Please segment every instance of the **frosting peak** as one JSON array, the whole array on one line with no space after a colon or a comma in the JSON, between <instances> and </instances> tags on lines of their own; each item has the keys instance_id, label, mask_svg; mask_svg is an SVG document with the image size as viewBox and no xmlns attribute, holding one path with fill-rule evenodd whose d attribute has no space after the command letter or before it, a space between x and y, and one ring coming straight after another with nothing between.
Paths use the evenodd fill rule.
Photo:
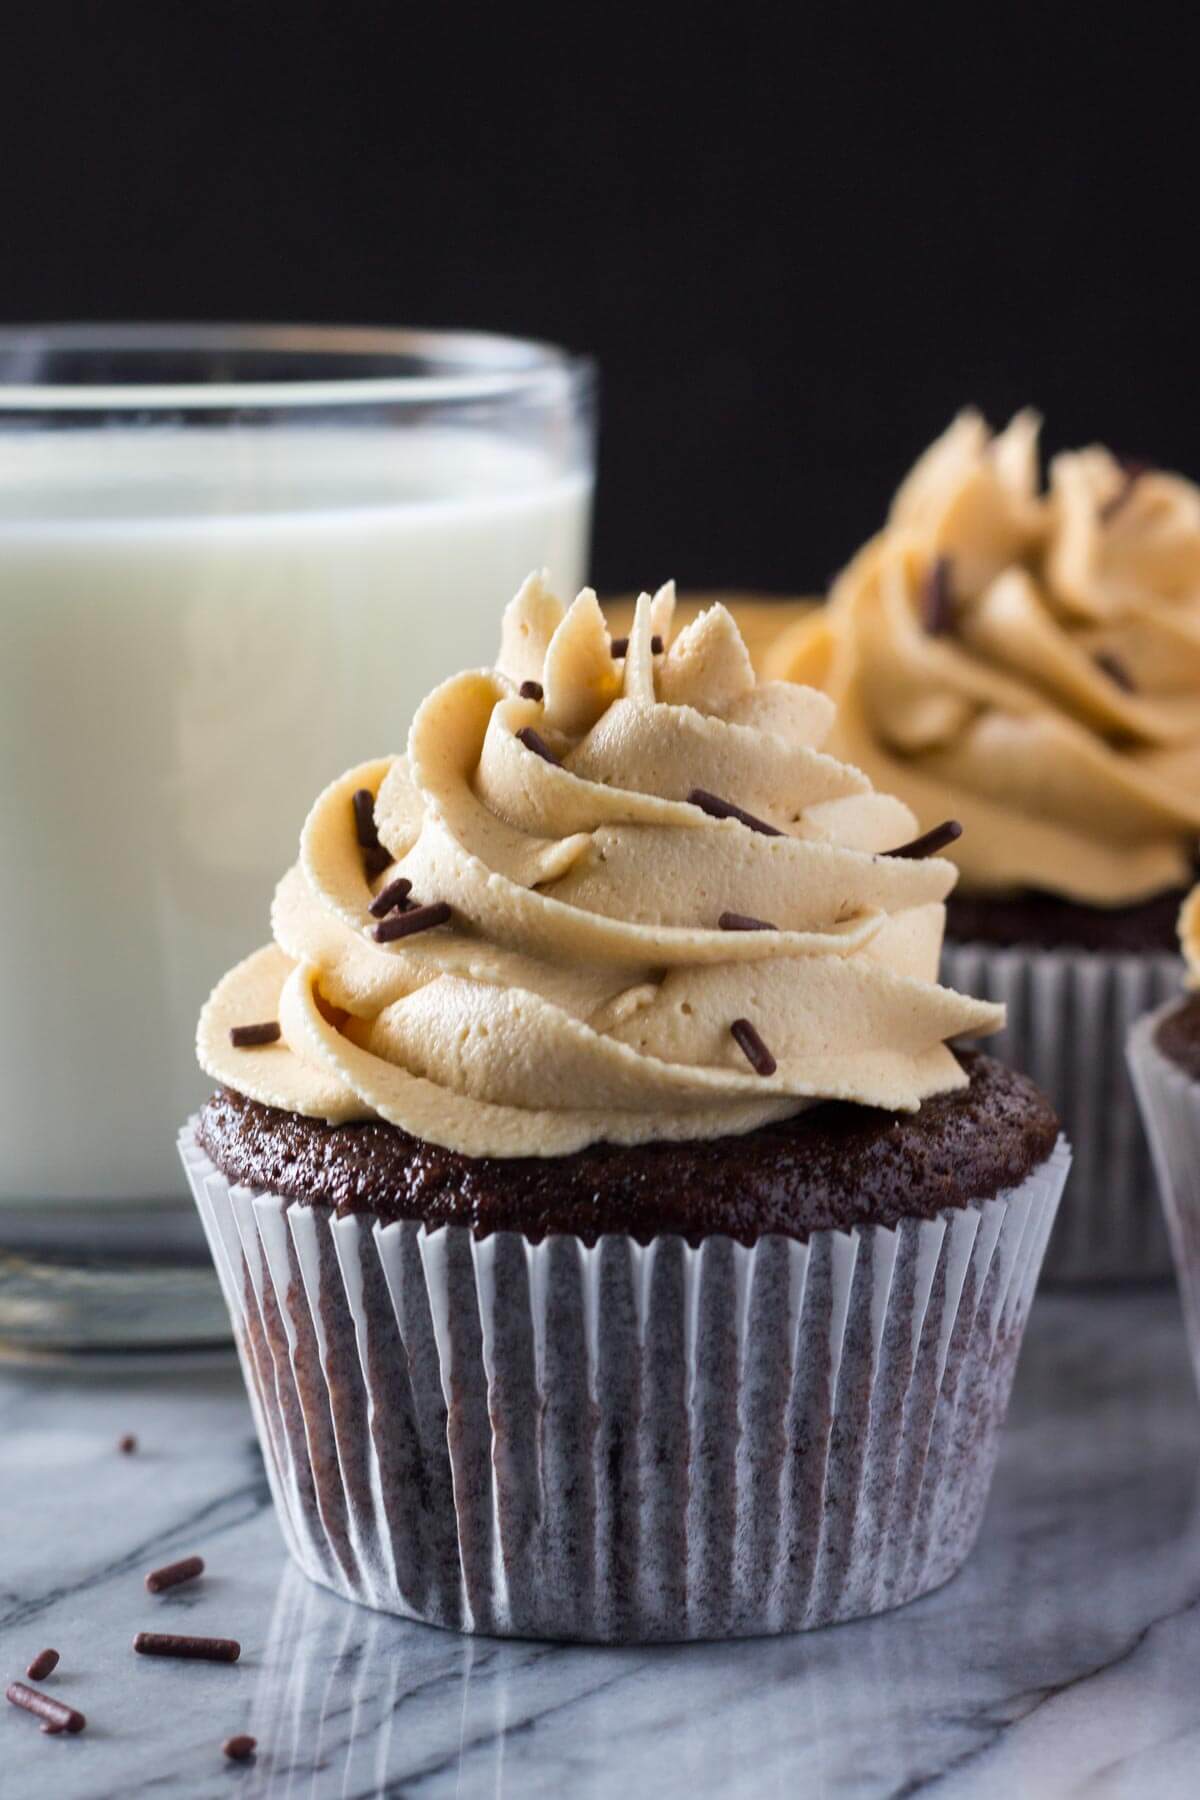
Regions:
<instances>
[{"instance_id":1,"label":"frosting peak","mask_svg":"<svg viewBox=\"0 0 1200 1800\"><path fill-rule=\"evenodd\" d=\"M673 587L639 598L628 643L613 644L594 593L585 590L568 609L532 577L505 611L497 669L462 673L435 690L416 712L406 754L352 769L320 795L303 829L298 863L281 880L271 914L275 940L220 982L200 1019L198 1056L210 1075L258 1101L335 1121L377 1117L471 1156L553 1155L599 1141L629 1143L741 1133L827 1097L904 1110L965 1081L946 1040L999 1029L1003 1010L938 987L936 977L952 863L887 855L916 835L914 814L823 748L835 720L831 700L809 688L757 680L734 620L718 604L672 639ZM277 1017L283 1037L271 1046L233 1049L231 1027ZM381 873L363 853L365 815L390 861ZM751 1058L744 1021L770 1054ZM443 903L448 922L410 909Z\"/></svg>"},{"instance_id":2,"label":"frosting peak","mask_svg":"<svg viewBox=\"0 0 1200 1800\"><path fill-rule=\"evenodd\" d=\"M967 412L925 453L898 490L885 528L860 552L834 585L828 605L786 634L767 660L770 673L827 688L839 707L831 744L930 821L952 811L967 829L956 855L967 887L982 891L1039 889L1098 906L1132 903L1186 882L1200 826L1200 490L1175 475L1126 467L1100 447L1054 457L1045 493L1038 482L1037 415L1023 411L996 437L977 413Z\"/></svg>"}]
</instances>

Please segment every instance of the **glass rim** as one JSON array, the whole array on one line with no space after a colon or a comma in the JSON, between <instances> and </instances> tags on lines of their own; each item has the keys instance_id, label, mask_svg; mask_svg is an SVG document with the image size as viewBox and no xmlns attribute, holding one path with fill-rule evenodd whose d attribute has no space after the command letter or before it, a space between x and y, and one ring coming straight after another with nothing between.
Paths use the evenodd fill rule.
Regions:
<instances>
[{"instance_id":1,"label":"glass rim","mask_svg":"<svg viewBox=\"0 0 1200 1800\"><path fill-rule=\"evenodd\" d=\"M288 409L314 407L451 403L544 396L581 397L595 381L593 360L540 340L474 330L357 326L203 323L60 323L0 325L0 412L173 413L230 408ZM288 380L71 383L8 380L2 368L9 357L56 350L104 353L146 350L220 353L255 352L438 359L461 365L461 372L354 376Z\"/></svg>"}]
</instances>

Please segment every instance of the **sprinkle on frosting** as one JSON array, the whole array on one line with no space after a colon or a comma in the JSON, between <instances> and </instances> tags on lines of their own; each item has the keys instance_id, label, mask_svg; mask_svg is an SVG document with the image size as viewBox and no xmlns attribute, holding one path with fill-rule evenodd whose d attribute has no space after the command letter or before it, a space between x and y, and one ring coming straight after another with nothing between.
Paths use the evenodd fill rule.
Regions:
<instances>
[{"instance_id":1,"label":"sprinkle on frosting","mask_svg":"<svg viewBox=\"0 0 1200 1800\"><path fill-rule=\"evenodd\" d=\"M1102 523L1108 524L1131 498L1138 480L1149 470L1149 465L1141 460L1119 459L1121 480L1114 493L1099 506L1099 517Z\"/></svg>"},{"instance_id":2,"label":"sprinkle on frosting","mask_svg":"<svg viewBox=\"0 0 1200 1800\"><path fill-rule=\"evenodd\" d=\"M531 726L526 726L517 731L516 736L529 750L551 765L559 766L559 759L538 732Z\"/></svg>"},{"instance_id":3,"label":"sprinkle on frosting","mask_svg":"<svg viewBox=\"0 0 1200 1800\"><path fill-rule=\"evenodd\" d=\"M379 848L379 841L374 812L374 797L368 788L360 788L353 793L352 802L357 840L361 848L369 850Z\"/></svg>"},{"instance_id":4,"label":"sprinkle on frosting","mask_svg":"<svg viewBox=\"0 0 1200 1800\"><path fill-rule=\"evenodd\" d=\"M963 828L957 820L947 820L914 839L887 853L893 857L919 859L937 854L961 837Z\"/></svg>"},{"instance_id":5,"label":"sprinkle on frosting","mask_svg":"<svg viewBox=\"0 0 1200 1800\"><path fill-rule=\"evenodd\" d=\"M519 691L520 697L540 702L544 697L544 691L541 683L535 680L527 679L520 684Z\"/></svg>"},{"instance_id":6,"label":"sprinkle on frosting","mask_svg":"<svg viewBox=\"0 0 1200 1800\"><path fill-rule=\"evenodd\" d=\"M278 1042L281 1036L281 1028L277 1020L259 1023L235 1026L230 1029L229 1036L231 1045L235 1048L249 1048L269 1045Z\"/></svg>"},{"instance_id":7,"label":"sprinkle on frosting","mask_svg":"<svg viewBox=\"0 0 1200 1800\"><path fill-rule=\"evenodd\" d=\"M619 636L611 640L610 651L612 656L617 659L624 658L628 652L629 640L628 636ZM660 655L664 650L664 640L660 634L652 634L650 641L651 654Z\"/></svg>"},{"instance_id":8,"label":"sprinkle on frosting","mask_svg":"<svg viewBox=\"0 0 1200 1800\"><path fill-rule=\"evenodd\" d=\"M772 836L783 835L778 828L726 800L701 788L693 788L688 793L687 800L712 818L736 820L753 831L763 835Z\"/></svg>"},{"instance_id":9,"label":"sprinkle on frosting","mask_svg":"<svg viewBox=\"0 0 1200 1800\"><path fill-rule=\"evenodd\" d=\"M376 941L382 944L407 938L449 922L451 915L451 907L443 901L420 906L416 906L407 911L388 918L376 927L373 934Z\"/></svg>"},{"instance_id":10,"label":"sprinkle on frosting","mask_svg":"<svg viewBox=\"0 0 1200 1800\"><path fill-rule=\"evenodd\" d=\"M767 1077L774 1075L778 1064L752 1022L744 1017L733 1021L730 1027L731 1034L758 1076Z\"/></svg>"},{"instance_id":11,"label":"sprinkle on frosting","mask_svg":"<svg viewBox=\"0 0 1200 1800\"><path fill-rule=\"evenodd\" d=\"M497 669L464 672L439 686L416 712L406 751L347 772L318 797L272 907L274 940L224 977L204 1009L197 1038L200 1060L211 1076L256 1101L336 1123L377 1118L469 1156L555 1156L598 1142L629 1144L741 1134L828 1098L905 1111L966 1082L947 1041L1000 1029L1004 1010L937 985L951 862L884 855L919 829L913 813L827 749L834 711L825 695L787 683L758 682L732 616L717 605L673 635L673 589L639 598L625 656L614 663L602 610L587 590L567 609L534 577L506 610ZM364 875L352 796L364 791L394 874L378 899ZM233 1053L230 1025L277 1014L284 1048ZM528 752L533 723L554 751L552 761ZM399 880L408 910L377 911ZM540 702L520 691L527 681L543 688Z\"/></svg>"},{"instance_id":12,"label":"sprinkle on frosting","mask_svg":"<svg viewBox=\"0 0 1200 1800\"><path fill-rule=\"evenodd\" d=\"M412 887L411 879L400 877L385 886L369 905L368 910L372 917L382 919L395 910L406 908Z\"/></svg>"},{"instance_id":13,"label":"sprinkle on frosting","mask_svg":"<svg viewBox=\"0 0 1200 1800\"><path fill-rule=\"evenodd\" d=\"M952 565L949 556L937 556L932 563L922 587L922 617L926 632L934 636L946 634L953 629L955 618L955 604L952 585Z\"/></svg>"},{"instance_id":14,"label":"sprinkle on frosting","mask_svg":"<svg viewBox=\"0 0 1200 1800\"><path fill-rule=\"evenodd\" d=\"M996 436L975 412L965 412L919 460L895 495L888 521L835 582L828 603L794 624L765 659L767 674L819 687L837 704L827 748L908 804L923 823L952 812L965 828L954 854L966 889L987 895L1039 890L1085 905L1122 907L1187 884L1200 834L1200 488L1160 469L1129 470L1099 446L1053 458L1043 487L1037 454L1038 418L1024 411ZM931 570L952 570L953 631L937 630L942 602L931 610Z\"/></svg>"},{"instance_id":15,"label":"sprinkle on frosting","mask_svg":"<svg viewBox=\"0 0 1200 1800\"><path fill-rule=\"evenodd\" d=\"M1131 694L1136 692L1136 684L1127 666L1115 652L1102 650L1095 653L1094 658L1096 665L1123 691Z\"/></svg>"}]
</instances>

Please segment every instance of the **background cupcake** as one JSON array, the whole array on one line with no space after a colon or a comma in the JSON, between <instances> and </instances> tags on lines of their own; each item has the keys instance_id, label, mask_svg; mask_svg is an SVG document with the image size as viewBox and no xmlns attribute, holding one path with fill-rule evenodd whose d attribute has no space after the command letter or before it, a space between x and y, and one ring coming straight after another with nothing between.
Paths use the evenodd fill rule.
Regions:
<instances>
[{"instance_id":1,"label":"background cupcake","mask_svg":"<svg viewBox=\"0 0 1200 1800\"><path fill-rule=\"evenodd\" d=\"M1141 1019L1130 1032L1128 1049L1130 1070L1146 1127L1174 1257L1195 1370L1200 1384L1200 991L1200 890L1197 886L1189 896L1179 914L1179 937L1186 965L1188 993Z\"/></svg>"},{"instance_id":2,"label":"background cupcake","mask_svg":"<svg viewBox=\"0 0 1200 1800\"><path fill-rule=\"evenodd\" d=\"M951 864L915 841L912 812L820 748L834 717L828 698L787 684L758 684L730 614L716 606L672 639L672 591L639 600L628 642L612 642L592 594L565 611L535 580L506 612L499 667L449 680L417 712L406 755L354 769L318 799L273 907L274 940L219 983L199 1023L199 1059L222 1086L180 1143L228 1299L279 1511L291 1549L311 1576L367 1603L468 1630L595 1639L687 1638L796 1629L899 1604L952 1575L977 1532L1026 1313L1068 1162L1052 1110L1029 1082L982 1056L961 1065L946 1040L997 1030L1002 1010L936 984Z\"/></svg>"},{"instance_id":3,"label":"background cupcake","mask_svg":"<svg viewBox=\"0 0 1200 1800\"><path fill-rule=\"evenodd\" d=\"M831 746L909 804L926 825L952 815L966 830L952 850L963 879L950 904L944 973L952 983L1007 1002L1008 1026L998 1051L1033 1073L1055 1098L1078 1153L1047 1273L1078 1279L1156 1276L1169 1265L1144 1145L1123 1065L1123 1039L1131 1021L1177 989L1173 920L1192 874L1200 825L1200 491L1177 476L1122 464L1099 447L1053 459L1045 492L1038 475L1036 416L1023 412L995 438L977 414L965 412L919 461L897 493L886 528L864 548L834 585L828 606L785 632L767 658L768 672L825 688L839 706Z\"/></svg>"}]
</instances>

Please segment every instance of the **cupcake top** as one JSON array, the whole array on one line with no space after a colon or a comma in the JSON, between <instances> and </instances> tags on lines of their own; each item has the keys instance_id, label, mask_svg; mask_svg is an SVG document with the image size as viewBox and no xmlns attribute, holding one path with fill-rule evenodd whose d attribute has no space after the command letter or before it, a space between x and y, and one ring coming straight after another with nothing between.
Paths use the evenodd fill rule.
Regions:
<instances>
[{"instance_id":1,"label":"cupcake top","mask_svg":"<svg viewBox=\"0 0 1200 1800\"><path fill-rule=\"evenodd\" d=\"M886 525L836 580L828 605L787 632L768 657L770 673L822 687L839 706L829 746L901 796L926 822L952 812L967 828L955 853L966 889L990 894L1038 890L1092 906L1126 906L1188 882L1200 833L1200 489L1178 476L1122 464L1102 447L1057 456L1050 465L1048 490L1038 481L1037 416L1025 411L994 437L979 414L965 411L921 458L898 490Z\"/></svg>"},{"instance_id":2,"label":"cupcake top","mask_svg":"<svg viewBox=\"0 0 1200 1800\"><path fill-rule=\"evenodd\" d=\"M835 719L830 699L805 687L757 680L732 617L717 605L672 639L673 589L639 597L628 641L611 640L594 594L585 590L568 610L533 578L505 611L497 669L463 673L434 690L416 713L406 752L350 770L319 797L302 830L299 861L280 881L272 909L273 942L241 963L214 989L198 1025L198 1058L208 1074L252 1101L334 1123L377 1118L471 1157L554 1156L597 1143L634 1144L741 1134L827 1098L904 1111L967 1082L946 1040L1000 1029L1004 1010L940 988L935 979L954 865L918 842L912 811L821 748Z\"/></svg>"}]
</instances>

